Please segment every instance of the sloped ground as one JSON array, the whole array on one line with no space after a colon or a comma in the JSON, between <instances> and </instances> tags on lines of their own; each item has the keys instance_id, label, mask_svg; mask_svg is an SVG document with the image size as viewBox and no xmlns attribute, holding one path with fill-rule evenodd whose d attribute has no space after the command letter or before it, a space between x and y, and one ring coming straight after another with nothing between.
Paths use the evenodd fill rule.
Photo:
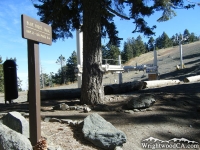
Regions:
<instances>
[{"instance_id":1,"label":"sloped ground","mask_svg":"<svg viewBox=\"0 0 200 150\"><path fill-rule=\"evenodd\" d=\"M112 95L106 96L105 103L111 107L118 108L125 108L123 107L130 98L136 97L144 93L150 93L156 95L156 102L152 107L152 111L147 111L143 110L138 112L128 113L112 111L106 112L97 112L110 122L117 128L123 131L127 136L127 143L125 143L123 149L126 150L138 150L143 149L141 145L141 141L149 137L153 137L162 140L169 140L173 138L184 138L196 141L200 143L200 82L194 83L188 83L186 84L182 82L180 85L169 86L132 92L118 95ZM179 63L179 50L177 46L175 49L170 48L158 51L158 61L160 76L161 79L180 79L181 81L187 76L199 75L200 73L199 69L200 49L200 41L192 44L183 46L183 58L186 69L176 71L176 67ZM42 122L42 134L47 136L49 144L59 145L68 150L70 149L75 150L87 150L100 149L96 147L85 141L81 132L81 127L79 126L72 128L65 124L57 123ZM44 117L53 117L61 119L83 120L88 115L95 112L85 113L81 113L77 111L50 111L46 108L50 108L58 103L65 102L71 103L67 100L63 100L61 101L48 101L42 102L42 108L41 115ZM22 102L11 106L5 106L2 93L0 95L0 111L5 112L14 110L28 112L28 105L26 102L26 93L22 93L16 102ZM122 74L124 81L143 80L147 80L147 75L142 72L138 72L131 71L131 72ZM126 65L135 65L135 61L137 61L138 65L152 63L153 61L153 53L150 52L132 60ZM104 78L104 83L107 84L112 83L114 78L118 78L116 74L106 74ZM66 88L71 88L76 87L76 84L65 87Z\"/></svg>"}]
</instances>

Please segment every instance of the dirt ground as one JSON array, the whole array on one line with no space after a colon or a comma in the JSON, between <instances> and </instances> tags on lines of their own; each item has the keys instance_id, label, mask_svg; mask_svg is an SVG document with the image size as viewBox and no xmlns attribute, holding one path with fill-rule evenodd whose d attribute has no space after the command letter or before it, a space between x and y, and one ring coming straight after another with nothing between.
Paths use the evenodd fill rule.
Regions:
<instances>
[{"instance_id":1,"label":"dirt ground","mask_svg":"<svg viewBox=\"0 0 200 150\"><path fill-rule=\"evenodd\" d=\"M118 95L107 95L104 103L113 108L120 108L124 111L126 109L125 105L130 98L138 97L140 94L147 93L154 94L156 98L156 102L152 107L151 111L142 110L138 112L130 113L111 111L92 111L88 113L83 113L79 111L52 111L51 108L57 104L64 102L70 105L75 105L78 99L72 100L42 101L41 104L41 114L42 120L47 117L62 119L83 120L88 115L92 113L98 113L117 128L125 133L127 137L127 141L123 146L123 150L138 150L142 149L141 141L149 137L153 137L162 140L169 140L173 138L183 138L200 143L200 82L192 83L183 83L182 81L186 76L199 75L199 67L200 49L194 48L200 46L200 42L197 42L197 44L193 45L194 53L190 52L186 53L184 58L187 68L181 70L175 71L175 67L177 62L175 57L178 57L178 53L172 55L173 49L167 49L167 53L160 51L159 64L162 79L181 79L181 84L177 85L141 90ZM96 147L84 139L81 130L81 126L76 126L72 127L66 124L55 122L46 122L42 121L41 124L42 135L46 137L49 145L60 145L65 150L101 150L100 148ZM4 98L3 94L0 94L0 110L2 114L10 111L16 111L28 113L27 93L26 92L22 92L15 104L9 105L5 105L3 100ZM136 74L133 73L132 76L138 76L134 78L139 78L140 73ZM145 55L140 58L144 60ZM175 59L175 61L170 61L170 59ZM167 60L167 64L162 60ZM141 80L147 80L142 78Z\"/></svg>"}]
</instances>

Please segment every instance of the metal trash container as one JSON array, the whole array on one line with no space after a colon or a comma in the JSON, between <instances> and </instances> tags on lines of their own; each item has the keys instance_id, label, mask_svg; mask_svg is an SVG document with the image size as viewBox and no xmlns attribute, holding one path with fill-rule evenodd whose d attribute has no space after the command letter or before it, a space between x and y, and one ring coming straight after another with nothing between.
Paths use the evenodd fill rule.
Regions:
<instances>
[{"instance_id":1,"label":"metal trash container","mask_svg":"<svg viewBox=\"0 0 200 150\"><path fill-rule=\"evenodd\" d=\"M4 87L5 103L7 102L5 101L9 101L10 104L13 99L17 99L18 97L18 90L17 77L16 64L14 60L6 60L3 65L4 79Z\"/></svg>"}]
</instances>

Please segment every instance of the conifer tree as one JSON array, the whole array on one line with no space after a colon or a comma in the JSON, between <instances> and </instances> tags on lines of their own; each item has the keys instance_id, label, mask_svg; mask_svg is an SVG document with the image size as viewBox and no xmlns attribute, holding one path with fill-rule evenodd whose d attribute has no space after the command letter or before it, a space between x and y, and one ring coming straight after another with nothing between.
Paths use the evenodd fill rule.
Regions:
<instances>
[{"instance_id":1,"label":"conifer tree","mask_svg":"<svg viewBox=\"0 0 200 150\"><path fill-rule=\"evenodd\" d=\"M72 37L72 32L82 24L84 25L81 28L83 32L83 77L81 95L81 103L89 104L93 104L102 103L104 99L104 92L102 83L103 75L103 70L101 67L102 63L101 50L101 37L106 36L110 38L110 44L115 45L119 43L120 38L117 37L118 32L114 23L113 18L116 16L121 17L120 18L129 20L134 23L133 28L134 26L133 32L138 32L142 33L147 36L154 34L153 30L156 26L149 27L145 20L145 16L150 16L157 11L162 11L162 16L157 21L165 21L171 19L174 15L174 9L179 8L184 8L188 9L194 6L190 4L186 6L184 5L184 1L180 0L154 0L150 3L147 3L146 0L39 0L40 4L34 6L38 9L38 15L41 16L41 21L42 21L51 25L53 30L53 39L56 40L62 37L62 39ZM125 14L124 11L127 6L130 14L129 15Z\"/></svg>"},{"instance_id":2,"label":"conifer tree","mask_svg":"<svg viewBox=\"0 0 200 150\"><path fill-rule=\"evenodd\" d=\"M77 78L74 71L75 71L75 70L77 66L77 55L75 51L73 51L73 52L69 58L67 60L66 68L67 66L66 71L66 76L67 80L71 82L75 82L77 79Z\"/></svg>"}]
</instances>

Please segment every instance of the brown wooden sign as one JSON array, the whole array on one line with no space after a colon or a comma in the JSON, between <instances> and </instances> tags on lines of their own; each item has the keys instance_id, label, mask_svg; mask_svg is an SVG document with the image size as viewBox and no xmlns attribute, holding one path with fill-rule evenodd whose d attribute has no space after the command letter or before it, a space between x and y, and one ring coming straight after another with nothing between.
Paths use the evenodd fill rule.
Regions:
<instances>
[{"instance_id":1,"label":"brown wooden sign","mask_svg":"<svg viewBox=\"0 0 200 150\"><path fill-rule=\"evenodd\" d=\"M39 42L40 43L42 43L50 45L52 44L52 30L51 26L48 25L42 22L38 21L23 14L21 15L22 27L22 36L23 38Z\"/></svg>"}]
</instances>

